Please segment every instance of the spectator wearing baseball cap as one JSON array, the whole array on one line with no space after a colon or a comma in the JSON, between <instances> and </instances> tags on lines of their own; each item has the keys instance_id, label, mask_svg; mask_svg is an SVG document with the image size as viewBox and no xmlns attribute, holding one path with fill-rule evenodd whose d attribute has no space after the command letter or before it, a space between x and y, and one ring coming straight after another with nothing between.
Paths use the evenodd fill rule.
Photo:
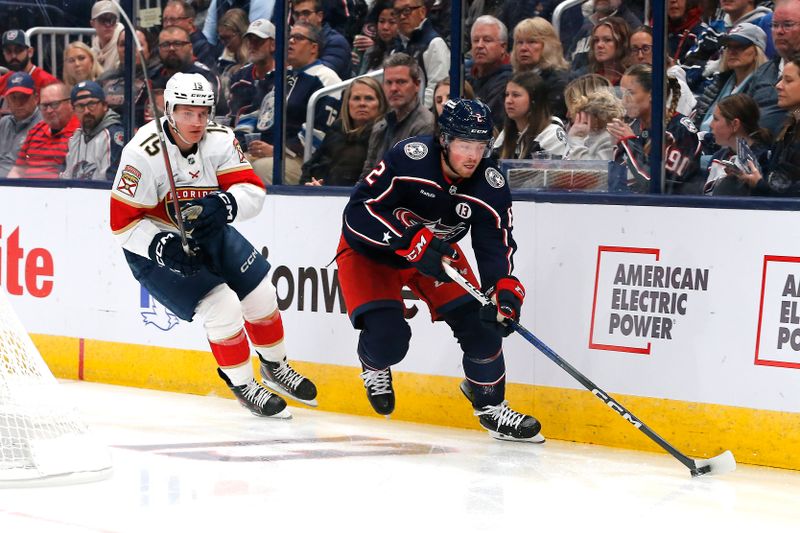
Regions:
<instances>
[{"instance_id":1,"label":"spectator wearing baseball cap","mask_svg":"<svg viewBox=\"0 0 800 533\"><path fill-rule=\"evenodd\" d=\"M56 78L39 67L33 64L31 60L34 52L34 48L30 46L30 42L24 31L19 29L11 29L2 34L2 51L6 66L9 68L9 72L0 77L0 95L4 95L8 81L14 72L25 72L29 74L33 80L37 91L46 85L58 81Z\"/></svg>"},{"instance_id":2,"label":"spectator wearing baseball cap","mask_svg":"<svg viewBox=\"0 0 800 533\"><path fill-rule=\"evenodd\" d=\"M718 101L730 95L748 91L754 79L753 75L756 69L768 61L765 52L767 38L765 32L759 27L751 23L742 23L731 28L729 32L719 40L724 47L720 63L720 71L712 79L697 102L695 120L699 130L704 131L709 131L714 109Z\"/></svg>"},{"instance_id":3,"label":"spectator wearing baseball cap","mask_svg":"<svg viewBox=\"0 0 800 533\"><path fill-rule=\"evenodd\" d=\"M13 72L10 76L4 94L5 100L10 112L7 116L0 118L0 178L5 178L15 163L21 146L33 126L42 120L38 107L38 96L33 78L27 72Z\"/></svg>"},{"instance_id":4,"label":"spectator wearing baseball cap","mask_svg":"<svg viewBox=\"0 0 800 533\"><path fill-rule=\"evenodd\" d=\"M56 179L63 169L66 158L69 140L81 123L74 114L70 99L70 89L61 81L46 86L40 90L39 107L43 119L31 128L19 151L14 167L10 171L8 177L13 178Z\"/></svg>"},{"instance_id":5,"label":"spectator wearing baseball cap","mask_svg":"<svg viewBox=\"0 0 800 533\"><path fill-rule=\"evenodd\" d=\"M98 181L112 181L116 173L122 149L124 145L124 136L120 115L109 108L106 102L106 96L100 85L93 81L83 81L73 86L70 97L73 108L80 122L80 128L75 131L69 141L65 169L61 174L61 178Z\"/></svg>"},{"instance_id":6,"label":"spectator wearing baseball cap","mask_svg":"<svg viewBox=\"0 0 800 533\"><path fill-rule=\"evenodd\" d=\"M118 11L114 3L109 0L99 0L92 6L90 26L95 29L96 34L92 39L92 48L103 71L116 68L120 60L117 48L117 38L124 27L119 21Z\"/></svg>"},{"instance_id":7,"label":"spectator wearing baseball cap","mask_svg":"<svg viewBox=\"0 0 800 533\"><path fill-rule=\"evenodd\" d=\"M268 19L257 19L250 23L244 35L242 48L249 63L231 76L229 91L229 114L232 118L231 124L234 125L238 114L252 112L261 102L256 97L258 83L268 92L272 89L264 86L268 74L274 70L275 34L275 26Z\"/></svg>"}]
</instances>

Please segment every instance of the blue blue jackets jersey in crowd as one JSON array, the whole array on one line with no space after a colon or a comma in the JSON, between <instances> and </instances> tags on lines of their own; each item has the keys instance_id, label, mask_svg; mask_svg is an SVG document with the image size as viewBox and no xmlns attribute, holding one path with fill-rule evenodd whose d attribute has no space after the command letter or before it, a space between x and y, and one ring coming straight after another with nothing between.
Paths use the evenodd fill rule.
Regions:
<instances>
[{"instance_id":1,"label":"blue blue jackets jersey in crowd","mask_svg":"<svg viewBox=\"0 0 800 533\"><path fill-rule=\"evenodd\" d=\"M343 214L343 236L352 249L378 262L399 268L410 268L410 264L391 250L389 242L403 233L406 227L420 223L425 224L439 239L455 244L471 230L472 243L483 288L492 287L499 278L510 275L513 270L513 254L517 247L512 237L511 189L492 158L483 159L470 179L451 180L444 175L440 156L441 149L431 136L418 136L401 141L388 151L378 166L357 185Z\"/></svg>"}]
</instances>

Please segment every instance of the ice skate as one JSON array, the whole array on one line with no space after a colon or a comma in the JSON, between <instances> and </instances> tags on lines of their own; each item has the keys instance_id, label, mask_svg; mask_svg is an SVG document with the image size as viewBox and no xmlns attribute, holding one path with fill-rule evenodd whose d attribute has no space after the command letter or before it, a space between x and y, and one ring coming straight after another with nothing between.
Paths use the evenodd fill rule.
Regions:
<instances>
[{"instance_id":1,"label":"ice skate","mask_svg":"<svg viewBox=\"0 0 800 533\"><path fill-rule=\"evenodd\" d=\"M395 397L392 385L392 380L391 371L389 368L382 370L372 370L362 366L364 370L360 375L367 391L367 396L373 408L377 413L388 417L393 412L395 405Z\"/></svg>"},{"instance_id":2,"label":"ice skate","mask_svg":"<svg viewBox=\"0 0 800 533\"><path fill-rule=\"evenodd\" d=\"M251 411L254 415L258 416L285 419L291 418L291 414L286 408L286 403L283 399L262 387L253 378L249 382L243 385L233 385L227 376L222 370L218 368L218 374L230 389L241 405Z\"/></svg>"},{"instance_id":3,"label":"ice skate","mask_svg":"<svg viewBox=\"0 0 800 533\"><path fill-rule=\"evenodd\" d=\"M487 429L492 437L499 440L521 441L537 443L544 443L545 439L541 432L541 425L539 421L531 416L519 413L509 407L506 400L495 406L487 406L474 411L482 426ZM460 390L471 404L475 398L468 380L463 380L460 385Z\"/></svg>"},{"instance_id":4,"label":"ice skate","mask_svg":"<svg viewBox=\"0 0 800 533\"><path fill-rule=\"evenodd\" d=\"M260 372L262 379L262 383L267 387L277 393L286 395L294 400L308 405L314 407L318 405L316 398L317 394L316 386L307 378L303 376L293 369L289 364L285 356L281 362L272 362L265 360L259 353L260 367Z\"/></svg>"}]
</instances>

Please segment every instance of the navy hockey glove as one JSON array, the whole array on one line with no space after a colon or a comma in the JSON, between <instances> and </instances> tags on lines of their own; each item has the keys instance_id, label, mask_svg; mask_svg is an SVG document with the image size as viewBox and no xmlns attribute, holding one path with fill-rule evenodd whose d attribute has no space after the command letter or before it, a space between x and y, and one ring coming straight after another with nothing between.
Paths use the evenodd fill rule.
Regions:
<instances>
[{"instance_id":1,"label":"navy hockey glove","mask_svg":"<svg viewBox=\"0 0 800 533\"><path fill-rule=\"evenodd\" d=\"M457 258L457 253L449 244L435 237L431 231L423 225L415 225L407 228L401 236L391 241L390 246L397 254L405 258L423 274L433 277L441 282L451 282L452 280L446 273L442 267L442 257Z\"/></svg>"},{"instance_id":2,"label":"navy hockey glove","mask_svg":"<svg viewBox=\"0 0 800 533\"><path fill-rule=\"evenodd\" d=\"M500 278L497 282L494 289L490 291L488 295L493 303L482 306L479 312L481 321L486 328L493 329L505 337L512 333L511 321L519 321L522 306L525 296L525 288L516 277L511 276Z\"/></svg>"},{"instance_id":3,"label":"navy hockey glove","mask_svg":"<svg viewBox=\"0 0 800 533\"><path fill-rule=\"evenodd\" d=\"M224 192L214 192L199 200L189 202L181 211L184 221L185 228L192 238L201 242L207 239L235 219L238 209L236 201L232 194Z\"/></svg>"},{"instance_id":4,"label":"navy hockey glove","mask_svg":"<svg viewBox=\"0 0 800 533\"><path fill-rule=\"evenodd\" d=\"M190 245L192 254L187 254L183 248L179 235L171 232L161 232L156 235L151 243L148 251L150 258L154 261L161 267L165 267L178 274L185 277L191 276L197 273L203 265L203 261L199 247Z\"/></svg>"}]
</instances>

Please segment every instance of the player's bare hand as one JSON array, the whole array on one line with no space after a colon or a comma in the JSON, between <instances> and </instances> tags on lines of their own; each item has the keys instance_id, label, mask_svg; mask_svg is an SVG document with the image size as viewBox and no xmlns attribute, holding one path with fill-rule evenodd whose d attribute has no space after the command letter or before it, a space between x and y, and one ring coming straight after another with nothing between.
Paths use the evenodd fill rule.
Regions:
<instances>
[{"instance_id":1,"label":"player's bare hand","mask_svg":"<svg viewBox=\"0 0 800 533\"><path fill-rule=\"evenodd\" d=\"M370 38L364 35L359 35L355 36L353 43L353 49L360 51L364 51L374 45L374 41Z\"/></svg>"},{"instance_id":2,"label":"player's bare hand","mask_svg":"<svg viewBox=\"0 0 800 533\"><path fill-rule=\"evenodd\" d=\"M624 138L636 136L629 125L622 120L618 119L613 119L607 126L607 130L612 137L619 141Z\"/></svg>"},{"instance_id":3,"label":"player's bare hand","mask_svg":"<svg viewBox=\"0 0 800 533\"><path fill-rule=\"evenodd\" d=\"M248 151L252 157L257 158L269 157L273 155L273 146L263 141L257 140L253 140L248 145Z\"/></svg>"},{"instance_id":4,"label":"player's bare hand","mask_svg":"<svg viewBox=\"0 0 800 533\"><path fill-rule=\"evenodd\" d=\"M317 179L317 178L312 177L310 182L305 183L306 186L323 186L325 181L324 178Z\"/></svg>"}]
</instances>

